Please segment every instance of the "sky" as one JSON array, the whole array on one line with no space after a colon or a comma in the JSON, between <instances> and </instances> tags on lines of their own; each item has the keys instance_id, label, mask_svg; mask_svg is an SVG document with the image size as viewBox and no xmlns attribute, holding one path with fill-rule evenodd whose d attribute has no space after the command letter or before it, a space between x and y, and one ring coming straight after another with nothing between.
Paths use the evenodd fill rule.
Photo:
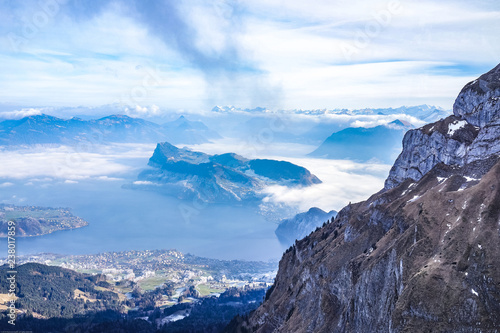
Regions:
<instances>
[{"instance_id":1,"label":"sky","mask_svg":"<svg viewBox=\"0 0 500 333\"><path fill-rule=\"evenodd\" d=\"M221 0L128 0L40 0L26 1L0 0L0 107L7 112L30 113L29 109L17 109L10 106L35 107L96 107L101 105L116 104L139 110L144 116L177 110L204 112L216 105L234 105L242 108L267 107L271 109L366 108L427 104L449 109L463 85L500 63L500 3L496 0L463 1L333 0L288 1L274 0L229 1Z\"/></svg>"}]
</instances>

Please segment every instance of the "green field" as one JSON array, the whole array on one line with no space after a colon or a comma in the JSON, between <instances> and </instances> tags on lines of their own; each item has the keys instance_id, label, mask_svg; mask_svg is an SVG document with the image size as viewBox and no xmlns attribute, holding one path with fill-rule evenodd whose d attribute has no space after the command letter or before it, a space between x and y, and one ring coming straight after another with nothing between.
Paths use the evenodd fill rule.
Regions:
<instances>
[{"instance_id":1,"label":"green field","mask_svg":"<svg viewBox=\"0 0 500 333\"><path fill-rule=\"evenodd\" d=\"M200 292L200 296L203 297L207 296L213 293L220 293L224 292L224 289L219 289L213 288L206 284L201 284L196 287L196 289Z\"/></svg>"},{"instance_id":2,"label":"green field","mask_svg":"<svg viewBox=\"0 0 500 333\"><path fill-rule=\"evenodd\" d=\"M61 210L53 209L48 209L46 210L25 210L23 211L19 210L7 211L3 211L4 215L2 219L9 220L20 218L32 217L33 218L57 218L66 217L70 216L66 213L62 213Z\"/></svg>"},{"instance_id":3,"label":"green field","mask_svg":"<svg viewBox=\"0 0 500 333\"><path fill-rule=\"evenodd\" d=\"M138 283L141 288L145 291L155 290L154 289L162 284L167 281L167 277L163 276L155 276L142 280L141 279Z\"/></svg>"}]
</instances>

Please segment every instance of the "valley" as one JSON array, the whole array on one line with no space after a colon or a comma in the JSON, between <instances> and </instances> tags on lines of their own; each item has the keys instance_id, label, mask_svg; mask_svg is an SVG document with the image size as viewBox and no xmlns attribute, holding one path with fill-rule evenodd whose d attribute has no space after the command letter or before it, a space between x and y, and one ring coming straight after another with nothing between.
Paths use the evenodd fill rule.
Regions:
<instances>
[{"instance_id":1,"label":"valley","mask_svg":"<svg viewBox=\"0 0 500 333\"><path fill-rule=\"evenodd\" d=\"M54 329L69 325L83 315L91 313L99 313L110 321L109 315L113 313L131 321L141 320L152 329L162 327L187 327L195 324L209 313L217 310L219 314L211 317L211 322L204 320L205 325L225 326L234 315L244 313L256 307L262 299L267 288L271 285L275 275L277 266L276 262L227 261L197 257L174 250L109 252L92 255L68 256L47 253L27 256L18 256L17 261L17 276L19 283L18 292L24 296L18 300L17 314L20 325L46 325ZM7 261L1 260L0 273L3 281L0 285L1 300L0 309L8 309L7 285L5 281ZM65 318L57 323L43 322L48 318ZM59 286L58 291L50 289L55 283Z\"/></svg>"},{"instance_id":2,"label":"valley","mask_svg":"<svg viewBox=\"0 0 500 333\"><path fill-rule=\"evenodd\" d=\"M280 244L274 233L278 222L308 209L314 204L325 210L341 207L351 200L363 199L371 192L381 187L389 166L375 163L357 163L345 160L327 160L317 163L317 159L303 156L310 150L306 145L300 150L283 150L287 143L273 142L266 143L263 150L254 151L246 142L254 136L244 137L230 140L226 139L195 144L180 148L164 143L162 147L175 147L177 154L197 154L206 160L200 167L209 162L215 165L209 178L183 168L183 156L167 167L177 168L176 174L164 169L164 164L147 165L154 155L156 143L135 143L51 144L1 147L0 158L5 162L0 165L0 202L8 205L54 207L69 207L73 213L89 223L85 228L61 231L29 239L17 239L19 255L42 253L49 249L53 252L64 254L88 254L89 250L101 252L154 249L167 247L176 248L183 252L220 259L277 260L286 247ZM165 184L180 182L181 188L167 196L160 191L134 191L129 188L155 187L146 175L153 174L164 175ZM114 116L112 128L118 128L122 131L141 122ZM199 194L209 195L212 188L205 183L213 181L219 188L217 200L200 200ZM49 121L61 122L47 117L43 128L53 128ZM246 188L239 182L239 178L248 180ZM193 125L186 130L191 134L196 133ZM192 195L183 196L181 189L188 190ZM6 246L5 241L0 239L0 246ZM232 200L224 200L223 192ZM31 121L33 128L40 125ZM348 182L357 186L347 187ZM176 177L165 176L169 172ZM231 165L238 161L242 165Z\"/></svg>"},{"instance_id":3,"label":"valley","mask_svg":"<svg viewBox=\"0 0 500 333\"><path fill-rule=\"evenodd\" d=\"M218 295L233 287L243 288L269 284L273 281L277 267L277 262L263 262L234 260L230 261L198 257L175 250L150 250L140 251L133 250L121 252L111 252L83 255L65 255L46 253L27 255L17 257L17 264L35 263L69 269L81 273L96 275L102 275L113 287L114 292L119 294L120 298L124 298L136 288L142 292L148 292L169 284L173 290L187 291L191 287L195 287L198 298L213 295ZM163 306L176 304L182 293L182 291L165 300ZM0 265L6 264L8 260L0 259Z\"/></svg>"}]
</instances>

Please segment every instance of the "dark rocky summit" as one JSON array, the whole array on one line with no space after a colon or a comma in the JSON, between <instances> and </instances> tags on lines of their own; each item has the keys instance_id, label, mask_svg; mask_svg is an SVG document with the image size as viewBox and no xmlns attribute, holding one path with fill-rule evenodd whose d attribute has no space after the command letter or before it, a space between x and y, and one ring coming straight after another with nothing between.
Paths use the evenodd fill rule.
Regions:
<instances>
[{"instance_id":1,"label":"dark rocky summit","mask_svg":"<svg viewBox=\"0 0 500 333\"><path fill-rule=\"evenodd\" d=\"M455 102L454 115L406 134L403 151L391 171L384 188L364 202L349 205L341 210L334 221L301 240L284 253L274 285L268 291L264 303L248 317L233 325L233 331L245 332L500 332L500 187L500 104L496 104L499 96L500 66L465 86Z\"/></svg>"}]
</instances>

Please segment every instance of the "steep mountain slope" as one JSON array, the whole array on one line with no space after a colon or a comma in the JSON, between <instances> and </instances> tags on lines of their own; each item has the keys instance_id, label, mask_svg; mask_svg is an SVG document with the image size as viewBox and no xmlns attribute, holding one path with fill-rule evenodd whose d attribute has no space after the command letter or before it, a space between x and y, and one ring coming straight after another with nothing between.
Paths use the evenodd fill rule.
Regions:
<instances>
[{"instance_id":1,"label":"steep mountain slope","mask_svg":"<svg viewBox=\"0 0 500 333\"><path fill-rule=\"evenodd\" d=\"M109 309L116 310L122 310L124 305L119 302L118 294L102 287L107 285L105 275L93 275L78 273L69 269L32 263L17 266L17 288L16 292L17 302L17 308L23 311L30 311L44 317L61 317L70 318L77 314L81 314ZM9 284L7 279L11 274L8 266L4 265L0 267L0 292L5 295L9 293Z\"/></svg>"},{"instance_id":2,"label":"steep mountain slope","mask_svg":"<svg viewBox=\"0 0 500 333\"><path fill-rule=\"evenodd\" d=\"M274 286L269 291L263 304L246 320L241 322L238 331L268 332L498 332L500 325L500 225L500 159L498 153L500 139L498 98L499 94L500 65L477 80L465 86L455 102L454 116L409 132L405 137L404 149L393 168L384 189L363 202L349 205L341 210L334 221L298 242L283 255Z\"/></svg>"},{"instance_id":3,"label":"steep mountain slope","mask_svg":"<svg viewBox=\"0 0 500 333\"><path fill-rule=\"evenodd\" d=\"M136 189L142 189L158 191L170 195L174 195L182 199L196 199L206 202L222 202L261 199L260 191L267 185L307 186L322 182L303 167L284 161L261 159L250 160L233 153L229 153L217 155L209 155L184 148L180 149L166 142L158 144L148 164L151 168L139 173L138 180L129 187Z\"/></svg>"},{"instance_id":4,"label":"steep mountain slope","mask_svg":"<svg viewBox=\"0 0 500 333\"><path fill-rule=\"evenodd\" d=\"M325 222L336 216L337 212L333 210L329 212L326 212L316 207L312 207L306 212L300 213L291 218L282 220L276 230L275 233L281 243L287 246L291 245L298 239L302 239L313 231L318 227L322 226Z\"/></svg>"},{"instance_id":5,"label":"steep mountain slope","mask_svg":"<svg viewBox=\"0 0 500 333\"><path fill-rule=\"evenodd\" d=\"M333 134L329 137L315 150L309 154L309 156L333 159L348 159L360 161L367 161L373 159L390 164L401 151L401 141L404 135L412 126L399 120L395 120L387 125L382 125L371 128L365 128L361 127L353 128L347 128Z\"/></svg>"}]
</instances>

